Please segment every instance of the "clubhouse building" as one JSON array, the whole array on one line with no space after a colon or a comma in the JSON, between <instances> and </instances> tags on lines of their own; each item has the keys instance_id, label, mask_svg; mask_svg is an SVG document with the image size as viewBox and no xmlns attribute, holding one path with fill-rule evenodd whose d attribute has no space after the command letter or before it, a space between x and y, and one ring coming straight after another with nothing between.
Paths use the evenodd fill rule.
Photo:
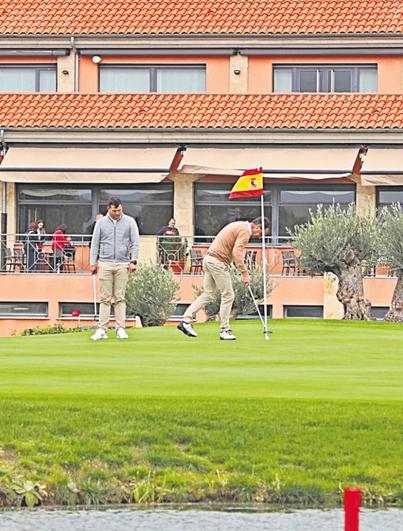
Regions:
<instances>
[{"instance_id":1,"label":"clubhouse building","mask_svg":"<svg viewBox=\"0 0 403 531\"><path fill-rule=\"evenodd\" d=\"M141 263L161 261L176 273L181 291L173 320L179 318L194 296L193 286L201 284L200 258L217 232L228 222L259 216L261 203L253 199L229 201L228 194L242 170L263 167L265 187L265 212L272 225L267 252L272 288L268 311L273 318L294 317L343 318L343 309L336 299L337 281L330 275L312 277L300 268L288 229L309 219L309 212L319 204L355 204L359 215L376 215L376 209L403 199L403 13L401 0L287 0L196 1L92 0L39 2L6 0L0 15L0 187L1 199L0 336L21 332L24 328L58 322L75 327L74 310L79 310L82 324L91 322L95 312L89 264L89 234L97 212L104 212L110 195L120 196L126 213L136 218L141 236ZM28 268L24 238L31 221L42 219L49 237L60 224L66 224L73 245L60 274L55 270L50 243L42 247L33 271ZM383 262L365 272L364 289L378 319L387 311L397 279ZM182 239L174 253L165 254L156 232L174 216ZM251 242L247 257L249 267L259 269L262 255L260 242Z\"/></svg>"}]
</instances>

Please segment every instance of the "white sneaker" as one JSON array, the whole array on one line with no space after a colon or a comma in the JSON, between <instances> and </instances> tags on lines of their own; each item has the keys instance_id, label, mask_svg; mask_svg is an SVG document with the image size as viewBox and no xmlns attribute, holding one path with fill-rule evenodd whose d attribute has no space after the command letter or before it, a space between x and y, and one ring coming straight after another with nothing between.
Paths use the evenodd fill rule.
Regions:
<instances>
[{"instance_id":1,"label":"white sneaker","mask_svg":"<svg viewBox=\"0 0 403 531\"><path fill-rule=\"evenodd\" d=\"M116 331L116 335L118 339L128 339L128 335L124 329L122 328L117 328Z\"/></svg>"},{"instance_id":2,"label":"white sneaker","mask_svg":"<svg viewBox=\"0 0 403 531\"><path fill-rule=\"evenodd\" d=\"M181 321L177 326L178 329L186 335L190 336L191 337L197 337L197 333L196 332L193 328L191 323L188 323L184 321Z\"/></svg>"},{"instance_id":3,"label":"white sneaker","mask_svg":"<svg viewBox=\"0 0 403 531\"><path fill-rule=\"evenodd\" d=\"M223 340L235 340L237 339L236 336L235 337L230 329L226 329L228 330L222 330L220 333L220 339Z\"/></svg>"},{"instance_id":4,"label":"white sneaker","mask_svg":"<svg viewBox=\"0 0 403 531\"><path fill-rule=\"evenodd\" d=\"M108 339L108 336L104 329L100 328L98 328L95 333L91 336L91 339L95 341L100 340Z\"/></svg>"}]
</instances>

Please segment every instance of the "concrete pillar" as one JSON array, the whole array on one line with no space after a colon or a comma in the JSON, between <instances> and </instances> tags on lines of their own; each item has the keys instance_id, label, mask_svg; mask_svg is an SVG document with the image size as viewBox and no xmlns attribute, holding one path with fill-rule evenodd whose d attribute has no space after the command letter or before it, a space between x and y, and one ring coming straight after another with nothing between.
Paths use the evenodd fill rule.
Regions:
<instances>
[{"instance_id":1,"label":"concrete pillar","mask_svg":"<svg viewBox=\"0 0 403 531\"><path fill-rule=\"evenodd\" d=\"M357 182L356 187L356 211L359 216L368 217L375 217L376 211L376 186L364 186Z\"/></svg>"},{"instance_id":2,"label":"concrete pillar","mask_svg":"<svg viewBox=\"0 0 403 531\"><path fill-rule=\"evenodd\" d=\"M338 300L336 296L337 291L339 282L337 277L332 273L325 273L323 280L323 319L342 319L344 316L344 309L342 304Z\"/></svg>"},{"instance_id":3,"label":"concrete pillar","mask_svg":"<svg viewBox=\"0 0 403 531\"><path fill-rule=\"evenodd\" d=\"M17 221L16 210L16 188L15 183L7 183L7 234L14 234L17 230L16 219Z\"/></svg>"},{"instance_id":4,"label":"concrete pillar","mask_svg":"<svg viewBox=\"0 0 403 531\"><path fill-rule=\"evenodd\" d=\"M140 236L139 263L144 264L157 264L157 237L153 236Z\"/></svg>"},{"instance_id":5,"label":"concrete pillar","mask_svg":"<svg viewBox=\"0 0 403 531\"><path fill-rule=\"evenodd\" d=\"M240 55L235 55L230 57L230 88L229 92L233 94L244 94L248 93L248 57Z\"/></svg>"},{"instance_id":6,"label":"concrete pillar","mask_svg":"<svg viewBox=\"0 0 403 531\"><path fill-rule=\"evenodd\" d=\"M176 225L181 235L191 237L194 233L194 207L193 186L193 182L199 178L200 176L177 174L171 177L174 183L174 217L176 220Z\"/></svg>"},{"instance_id":7,"label":"concrete pillar","mask_svg":"<svg viewBox=\"0 0 403 531\"><path fill-rule=\"evenodd\" d=\"M70 55L58 57L57 66L57 91L60 93L75 93L75 75L77 75L77 72L75 72L75 66L76 50L71 50Z\"/></svg>"}]
</instances>

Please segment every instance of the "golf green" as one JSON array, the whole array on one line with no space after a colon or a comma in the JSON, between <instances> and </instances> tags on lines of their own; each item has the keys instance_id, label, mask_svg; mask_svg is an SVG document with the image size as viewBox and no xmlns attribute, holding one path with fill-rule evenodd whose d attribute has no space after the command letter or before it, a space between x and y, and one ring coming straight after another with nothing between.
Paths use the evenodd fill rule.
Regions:
<instances>
[{"instance_id":1,"label":"golf green","mask_svg":"<svg viewBox=\"0 0 403 531\"><path fill-rule=\"evenodd\" d=\"M22 478L46 485L47 496L38 495L43 503L115 503L125 501L261 501L285 503L338 503L342 486L354 485L362 487L367 503L402 503L401 478L403 327L399 324L308 320L270 320L271 338L266 342L259 321L237 321L232 324L237 341L219 341L216 322L196 326L199 338L188 338L173 327L130 329L128 340L117 340L111 330L107 341L92 342L88 333L7 338L0 341L0 491L6 492L6 504L23 503L24 493L12 487Z\"/></svg>"}]
</instances>

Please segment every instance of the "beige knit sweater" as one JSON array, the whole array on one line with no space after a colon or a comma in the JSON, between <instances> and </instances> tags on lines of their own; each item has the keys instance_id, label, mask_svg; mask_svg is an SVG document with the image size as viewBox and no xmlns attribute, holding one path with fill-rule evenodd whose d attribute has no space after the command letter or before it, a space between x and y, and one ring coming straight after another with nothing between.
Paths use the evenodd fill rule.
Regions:
<instances>
[{"instance_id":1,"label":"beige knit sweater","mask_svg":"<svg viewBox=\"0 0 403 531\"><path fill-rule=\"evenodd\" d=\"M240 272L247 272L244 261L246 251L245 247L248 243L251 235L248 222L242 221L237 221L229 224L220 231L211 245L208 251L209 254L226 263L229 264L233 261Z\"/></svg>"}]
</instances>

